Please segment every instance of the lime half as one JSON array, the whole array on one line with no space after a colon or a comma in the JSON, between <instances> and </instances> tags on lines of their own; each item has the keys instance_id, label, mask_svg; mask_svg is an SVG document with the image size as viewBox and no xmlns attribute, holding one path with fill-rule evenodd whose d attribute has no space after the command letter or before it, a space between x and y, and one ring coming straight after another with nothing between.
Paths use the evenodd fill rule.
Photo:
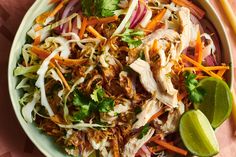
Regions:
<instances>
[{"instance_id":1,"label":"lime half","mask_svg":"<svg viewBox=\"0 0 236 157\"><path fill-rule=\"evenodd\" d=\"M219 146L215 135L210 123L209 122L205 115L199 110L191 110L185 113L184 113L180 120L180 124L179 128L181 137L183 141L183 142L187 148L192 154L203 157L207 157L215 155L219 152Z\"/></svg>"},{"instance_id":2,"label":"lime half","mask_svg":"<svg viewBox=\"0 0 236 157\"><path fill-rule=\"evenodd\" d=\"M198 109L202 111L206 116L211 124L213 128L217 128L219 126L229 117L232 110L232 95L230 90L227 84L223 81L222 80L211 77L201 80L198 86L203 89L204 89L205 93L203 101L199 104L194 104L195 109Z\"/></svg>"}]
</instances>

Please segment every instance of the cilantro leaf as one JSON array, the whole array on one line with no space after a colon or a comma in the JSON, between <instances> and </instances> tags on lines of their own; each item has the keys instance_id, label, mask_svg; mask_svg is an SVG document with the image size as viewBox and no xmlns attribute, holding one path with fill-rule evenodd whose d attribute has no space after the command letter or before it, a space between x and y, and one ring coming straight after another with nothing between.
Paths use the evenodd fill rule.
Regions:
<instances>
[{"instance_id":1,"label":"cilantro leaf","mask_svg":"<svg viewBox=\"0 0 236 157\"><path fill-rule=\"evenodd\" d=\"M74 111L73 118L76 120L82 120L88 116L90 115L90 106L88 105L83 105L82 107L81 105L79 111L75 112Z\"/></svg>"},{"instance_id":2,"label":"cilantro leaf","mask_svg":"<svg viewBox=\"0 0 236 157\"><path fill-rule=\"evenodd\" d=\"M82 2L81 2L83 14L86 16L91 16L95 13L93 11L94 5L94 0L82 0Z\"/></svg>"},{"instance_id":3,"label":"cilantro leaf","mask_svg":"<svg viewBox=\"0 0 236 157\"><path fill-rule=\"evenodd\" d=\"M114 109L114 100L110 98L105 98L98 104L99 112L108 112Z\"/></svg>"},{"instance_id":4,"label":"cilantro leaf","mask_svg":"<svg viewBox=\"0 0 236 157\"><path fill-rule=\"evenodd\" d=\"M77 110L72 113L73 114L72 119L77 120L82 120L87 117L90 116L93 111L106 112L108 112L114 109L114 101L112 98L106 97L105 96L105 92L101 86L97 86L89 97L81 93L80 91L76 90L73 93L72 103L75 107L76 109Z\"/></svg>"},{"instance_id":5,"label":"cilantro leaf","mask_svg":"<svg viewBox=\"0 0 236 157\"><path fill-rule=\"evenodd\" d=\"M82 0L82 6L84 15L89 16L108 17L114 15L114 11L118 9L118 4L120 0Z\"/></svg>"},{"instance_id":6,"label":"cilantro leaf","mask_svg":"<svg viewBox=\"0 0 236 157\"><path fill-rule=\"evenodd\" d=\"M118 4L120 0L95 0L97 5L95 6L98 6L97 13L98 17L100 14L100 16L105 17L113 16L114 15L114 11L118 9Z\"/></svg>"},{"instance_id":7,"label":"cilantro leaf","mask_svg":"<svg viewBox=\"0 0 236 157\"><path fill-rule=\"evenodd\" d=\"M92 100L95 100L93 101L97 102L101 101L104 96L105 93L102 87L101 86L97 86L96 88L90 96Z\"/></svg>"},{"instance_id":8,"label":"cilantro leaf","mask_svg":"<svg viewBox=\"0 0 236 157\"><path fill-rule=\"evenodd\" d=\"M71 117L75 120L81 120L87 117L91 114L91 111L93 107L93 105L88 97L87 97L80 92L81 91L75 90L73 93L73 97L72 102L75 107L76 107L77 111L76 110L73 114L73 117Z\"/></svg>"},{"instance_id":9,"label":"cilantro leaf","mask_svg":"<svg viewBox=\"0 0 236 157\"><path fill-rule=\"evenodd\" d=\"M203 99L205 92L203 89L198 86L199 83L196 79L196 75L192 73L188 72L184 73L185 80L185 84L189 94L189 99L194 103L199 103L203 101Z\"/></svg>"},{"instance_id":10,"label":"cilantro leaf","mask_svg":"<svg viewBox=\"0 0 236 157\"><path fill-rule=\"evenodd\" d=\"M138 139L142 139L148 132L150 128L149 125L145 125L145 127L144 125L138 137Z\"/></svg>"},{"instance_id":11,"label":"cilantro leaf","mask_svg":"<svg viewBox=\"0 0 236 157\"><path fill-rule=\"evenodd\" d=\"M101 86L97 86L94 90L92 94L90 96L91 98L96 104L99 111L100 112L108 112L112 110L113 110L114 106L114 100L110 98L106 97L105 96L105 92Z\"/></svg>"},{"instance_id":12,"label":"cilantro leaf","mask_svg":"<svg viewBox=\"0 0 236 157\"><path fill-rule=\"evenodd\" d=\"M142 41L140 39L134 38L137 37L142 37L144 36L144 32L140 30L129 29L129 24L128 26L127 24L126 29L123 34L119 35L120 36L122 37L121 40L127 43L128 43L129 48L135 48L142 44Z\"/></svg>"},{"instance_id":13,"label":"cilantro leaf","mask_svg":"<svg viewBox=\"0 0 236 157\"><path fill-rule=\"evenodd\" d=\"M134 110L134 111L136 115L140 113L141 111L142 113L142 111L141 107L137 106L139 107L135 107Z\"/></svg>"},{"instance_id":14,"label":"cilantro leaf","mask_svg":"<svg viewBox=\"0 0 236 157\"><path fill-rule=\"evenodd\" d=\"M145 55L143 50L141 50L139 54L139 58L143 60L145 60Z\"/></svg>"},{"instance_id":15,"label":"cilantro leaf","mask_svg":"<svg viewBox=\"0 0 236 157\"><path fill-rule=\"evenodd\" d=\"M81 91L75 90L73 93L73 100L72 98L73 102L73 105L76 106L82 106L88 104L89 104L89 99L80 92Z\"/></svg>"}]
</instances>

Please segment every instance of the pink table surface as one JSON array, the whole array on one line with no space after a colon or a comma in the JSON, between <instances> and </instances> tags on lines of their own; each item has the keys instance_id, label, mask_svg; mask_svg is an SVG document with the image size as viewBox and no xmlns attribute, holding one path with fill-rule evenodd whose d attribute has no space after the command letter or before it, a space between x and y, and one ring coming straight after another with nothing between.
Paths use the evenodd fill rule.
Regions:
<instances>
[{"instance_id":1,"label":"pink table surface","mask_svg":"<svg viewBox=\"0 0 236 157\"><path fill-rule=\"evenodd\" d=\"M12 107L11 104L8 92L7 81L7 70L8 58L10 50L11 44L17 29L24 15L28 9L32 4L35 0L0 0L0 65L0 102L1 100L0 109L0 157L41 157L43 156L27 137L20 126L17 120ZM216 157L236 157L236 136L234 136L234 132L235 128L232 127L236 125L234 125L231 119L225 122L217 131L217 137L220 144L220 154ZM218 14L223 21L229 38L234 55L234 63L236 63L236 37L231 27L228 22L220 5L218 0L210 0L212 4L216 9ZM236 10L236 0L229 0L233 8ZM235 70L236 73L236 67Z\"/></svg>"}]
</instances>

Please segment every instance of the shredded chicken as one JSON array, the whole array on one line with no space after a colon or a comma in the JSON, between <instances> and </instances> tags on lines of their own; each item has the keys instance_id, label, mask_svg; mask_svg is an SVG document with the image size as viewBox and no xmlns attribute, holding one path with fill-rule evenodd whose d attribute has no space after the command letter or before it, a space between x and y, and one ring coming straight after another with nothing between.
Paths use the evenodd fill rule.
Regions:
<instances>
[{"instance_id":1,"label":"shredded chicken","mask_svg":"<svg viewBox=\"0 0 236 157\"><path fill-rule=\"evenodd\" d=\"M130 101L126 99L122 99L122 103L117 104L119 105L114 106L114 110L107 113L100 113L100 120L103 122L105 122L109 124L113 124L111 123L117 119L119 114L124 113L126 113L130 108L131 103Z\"/></svg>"},{"instance_id":2,"label":"shredded chicken","mask_svg":"<svg viewBox=\"0 0 236 157\"><path fill-rule=\"evenodd\" d=\"M175 132L178 126L177 124L179 123L179 120L181 116L184 112L184 107L185 107L183 103L181 102L177 103L179 104L179 107L175 109L172 109L169 113L167 119L167 121L160 127L162 131L166 134L172 133Z\"/></svg>"},{"instance_id":3,"label":"shredded chicken","mask_svg":"<svg viewBox=\"0 0 236 157\"><path fill-rule=\"evenodd\" d=\"M178 48L177 51L178 57L182 52L182 51L190 45L190 41L191 43L193 39L194 41L193 42L197 39L195 38L194 40L193 37L197 37L196 32L197 34L198 27L195 27L192 23L190 17L190 10L188 8L182 7L181 7L178 13L178 15L180 19L181 28L180 37L180 43ZM192 29L197 29L194 31L192 31Z\"/></svg>"},{"instance_id":4,"label":"shredded chicken","mask_svg":"<svg viewBox=\"0 0 236 157\"><path fill-rule=\"evenodd\" d=\"M146 125L146 124L151 117L161 109L161 107L160 103L156 100L152 100L154 99L151 100L147 100L142 107L142 111L138 114L137 114L136 118L137 116L137 121L133 124L132 128L135 129L137 129L145 125Z\"/></svg>"},{"instance_id":5,"label":"shredded chicken","mask_svg":"<svg viewBox=\"0 0 236 157\"><path fill-rule=\"evenodd\" d=\"M147 62L139 58L140 59L138 59L131 64L130 67L135 71L140 74L140 80L144 88L149 92L153 94L154 94L154 93L157 89L157 85L153 77L152 70L151 72L150 66Z\"/></svg>"},{"instance_id":6,"label":"shredded chicken","mask_svg":"<svg viewBox=\"0 0 236 157\"><path fill-rule=\"evenodd\" d=\"M144 144L151 138L155 131L152 127L147 133L147 134L140 139L139 139L136 137L131 138L126 144L124 148L124 153L123 151L122 157L134 157L135 155L138 151L143 145Z\"/></svg>"},{"instance_id":7,"label":"shredded chicken","mask_svg":"<svg viewBox=\"0 0 236 157\"><path fill-rule=\"evenodd\" d=\"M133 98L135 96L136 92L136 90L132 81L131 78L128 77L128 73L124 71L120 72L119 76L121 88L122 86L125 90L126 94L129 98Z\"/></svg>"},{"instance_id":8,"label":"shredded chicken","mask_svg":"<svg viewBox=\"0 0 236 157\"><path fill-rule=\"evenodd\" d=\"M171 77L170 75L172 66L174 65L173 61L177 59L175 59L176 55L176 50L174 45L172 44L171 43L171 47L168 53L169 56L171 56L171 60L169 60L166 56L164 52L164 50L160 49L159 51L161 63L161 68L153 67L154 70L156 70L155 75L154 75L156 80L159 82L163 90L167 92L170 95L177 97L178 90L177 92L176 88L175 90L171 81Z\"/></svg>"},{"instance_id":9,"label":"shredded chicken","mask_svg":"<svg viewBox=\"0 0 236 157\"><path fill-rule=\"evenodd\" d=\"M139 59L138 59L130 65L131 68L138 73L139 73L140 77L140 81L145 89L150 93L154 94L158 100L165 104L170 106L175 107L177 106L177 96L172 96L167 93L161 89L160 85L156 83L155 78L154 80L153 74L150 68L150 66L146 61Z\"/></svg>"}]
</instances>

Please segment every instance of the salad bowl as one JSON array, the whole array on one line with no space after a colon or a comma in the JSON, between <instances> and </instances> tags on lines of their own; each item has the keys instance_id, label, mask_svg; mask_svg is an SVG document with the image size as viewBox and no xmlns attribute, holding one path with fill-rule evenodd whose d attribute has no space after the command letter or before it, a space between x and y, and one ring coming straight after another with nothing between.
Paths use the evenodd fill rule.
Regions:
<instances>
[{"instance_id":1,"label":"salad bowl","mask_svg":"<svg viewBox=\"0 0 236 157\"><path fill-rule=\"evenodd\" d=\"M37 147L45 156L52 157L62 157L66 156L62 149L57 146L52 138L42 133L37 127L34 123L30 124L25 121L21 114L21 107L19 103L21 92L15 89L17 84L17 78L13 74L14 69L20 56L22 47L26 41L25 37L27 32L33 24L35 18L39 15L52 7L53 6L49 5L47 0L36 0L35 2L28 11L23 19L19 28L16 34L11 50L9 59L8 72L8 83L11 101L14 110L18 120L27 135ZM218 33L221 42L220 46L222 50L221 60L225 63L233 68L232 61L232 55L228 39L225 32L222 22L216 13L216 12L208 0L198 0L197 2L206 12L206 16L211 22L215 27ZM231 68L226 74L226 81L231 88L233 80L233 69Z\"/></svg>"}]
</instances>

